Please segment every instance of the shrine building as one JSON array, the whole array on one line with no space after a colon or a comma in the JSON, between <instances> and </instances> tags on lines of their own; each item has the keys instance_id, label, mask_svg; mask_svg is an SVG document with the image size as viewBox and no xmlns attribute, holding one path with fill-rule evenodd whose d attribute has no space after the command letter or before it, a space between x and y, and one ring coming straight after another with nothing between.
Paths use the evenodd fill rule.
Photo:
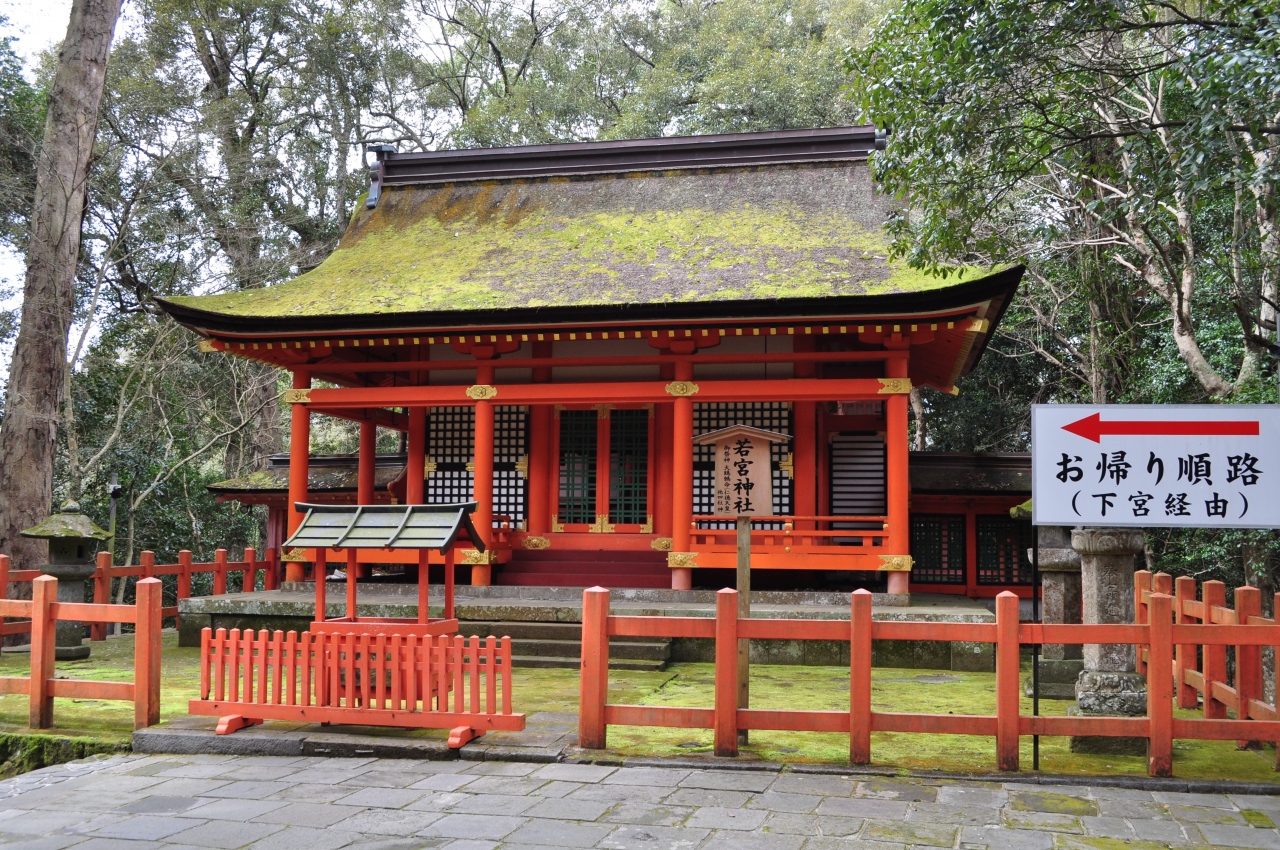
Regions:
<instances>
[{"instance_id":1,"label":"shrine building","mask_svg":"<svg viewBox=\"0 0 1280 850\"><path fill-rule=\"evenodd\" d=\"M935 276L890 258L884 224L901 206L874 191L868 158L884 142L873 126L422 153L377 152L370 185L337 249L318 266L285 283L259 289L160 301L171 316L203 337L202 349L266 363L291 373L291 451L251 477L214 486L220 498L271 504L269 546L281 543L303 520L295 505L310 502L439 504L477 501L473 522L487 545L458 552L473 584L694 588L733 584L737 515L752 515L751 560L755 588L873 587L902 595L911 590L989 596L1012 585L1029 592L1023 563L1029 530L1007 513L1027 496L1025 457L941 455L909 451L909 393L914 386L956 393L981 356L1023 274L1022 267L960 268ZM351 458L311 457L308 436L316 415L359 421L359 453ZM418 564L419 552L361 549L362 564ZM403 433L403 454L377 455L378 428ZM300 580L315 551L287 554L287 579Z\"/></svg>"}]
</instances>

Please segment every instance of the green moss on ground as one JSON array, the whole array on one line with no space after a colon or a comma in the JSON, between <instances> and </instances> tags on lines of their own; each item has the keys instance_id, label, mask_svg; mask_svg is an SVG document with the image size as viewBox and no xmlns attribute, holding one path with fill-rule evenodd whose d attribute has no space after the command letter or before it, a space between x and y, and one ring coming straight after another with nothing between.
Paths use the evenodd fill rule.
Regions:
<instances>
[{"instance_id":1,"label":"green moss on ground","mask_svg":"<svg viewBox=\"0 0 1280 850\"><path fill-rule=\"evenodd\" d=\"M993 714L995 710L994 674L879 668L873 670L873 706L875 710L944 714ZM976 736L930 736L900 733L875 733L871 741L874 764L918 771L995 772L995 739ZM847 710L850 684L846 667L752 665L752 707L780 709ZM68 742L67 759L127 747L132 731L132 706L126 702L56 699L53 728L39 737ZM712 706L715 670L711 664L674 664L666 672L610 671L609 702L662 706ZM1175 741L1175 776L1190 779L1225 779L1270 782L1280 781L1272 767L1274 750L1238 750L1233 742ZM742 751L742 758L781 762L848 764L848 735L836 733L756 732ZM679 756L712 751L711 731L612 726L608 732L609 752L618 756ZM526 713L578 711L578 670L518 668L514 672L515 709ZM178 647L176 634L165 634L162 653L162 721L187 716L188 701L197 697L199 649ZM1045 773L1146 775L1144 757L1071 754L1066 737L1041 738L1041 770ZM127 636L93 644L89 660L58 663L57 674L66 678L132 681L132 637ZM32 755L5 749L5 735L34 738L27 726L28 702L24 695L0 695L0 758L16 758L15 764L33 764L57 756L52 743L28 744ZM0 676L26 675L30 658L23 653L0 654ZM1071 702L1041 699L1041 714L1062 715ZM1021 764L1025 770L1032 765L1032 739L1021 739ZM404 731L369 728L368 733L400 737ZM1022 713L1031 714L1031 699L1022 699ZM1176 716L1193 717L1195 713L1179 710Z\"/></svg>"}]
</instances>

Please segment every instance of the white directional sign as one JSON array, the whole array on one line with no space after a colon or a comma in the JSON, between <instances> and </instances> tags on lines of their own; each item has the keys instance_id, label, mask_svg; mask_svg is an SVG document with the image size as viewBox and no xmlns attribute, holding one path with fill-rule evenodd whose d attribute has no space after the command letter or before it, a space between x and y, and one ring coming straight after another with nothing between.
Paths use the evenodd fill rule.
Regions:
<instances>
[{"instance_id":1,"label":"white directional sign","mask_svg":"<svg viewBox=\"0 0 1280 850\"><path fill-rule=\"evenodd\" d=\"M1033 524L1054 525L1280 528L1280 407L1273 405L1106 405L1100 406L1034 405L1032 412Z\"/></svg>"}]
</instances>

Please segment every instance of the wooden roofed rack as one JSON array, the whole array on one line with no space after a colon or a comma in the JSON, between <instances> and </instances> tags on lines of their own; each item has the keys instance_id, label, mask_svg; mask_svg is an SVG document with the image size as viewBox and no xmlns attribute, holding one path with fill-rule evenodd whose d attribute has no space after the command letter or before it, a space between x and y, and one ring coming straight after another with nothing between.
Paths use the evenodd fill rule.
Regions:
<instances>
[{"instance_id":1,"label":"wooden roofed rack","mask_svg":"<svg viewBox=\"0 0 1280 850\"><path fill-rule=\"evenodd\" d=\"M284 545L288 547L335 549L434 549L445 553L463 531L478 551L485 551L485 543L472 524L471 515L477 508L477 502L427 505L338 505L297 503L295 508L304 515L302 523Z\"/></svg>"}]
</instances>

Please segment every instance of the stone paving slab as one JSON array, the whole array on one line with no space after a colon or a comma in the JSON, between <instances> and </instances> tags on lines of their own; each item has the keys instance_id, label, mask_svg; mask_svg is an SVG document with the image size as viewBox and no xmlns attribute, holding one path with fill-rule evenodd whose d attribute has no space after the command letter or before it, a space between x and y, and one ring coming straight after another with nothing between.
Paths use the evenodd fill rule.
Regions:
<instances>
[{"instance_id":1,"label":"stone paving slab","mask_svg":"<svg viewBox=\"0 0 1280 850\"><path fill-rule=\"evenodd\" d=\"M547 848L731 850L922 850L929 847L968 850L1053 850L1237 848L1280 850L1280 795L1113 787L988 779L982 781L775 769L750 771L676 767L361 758L331 759L302 756L166 755L131 754L67 764L0 782L0 843L3 847L93 850L185 850L189 848L276 850L528 850Z\"/></svg>"}]
</instances>

